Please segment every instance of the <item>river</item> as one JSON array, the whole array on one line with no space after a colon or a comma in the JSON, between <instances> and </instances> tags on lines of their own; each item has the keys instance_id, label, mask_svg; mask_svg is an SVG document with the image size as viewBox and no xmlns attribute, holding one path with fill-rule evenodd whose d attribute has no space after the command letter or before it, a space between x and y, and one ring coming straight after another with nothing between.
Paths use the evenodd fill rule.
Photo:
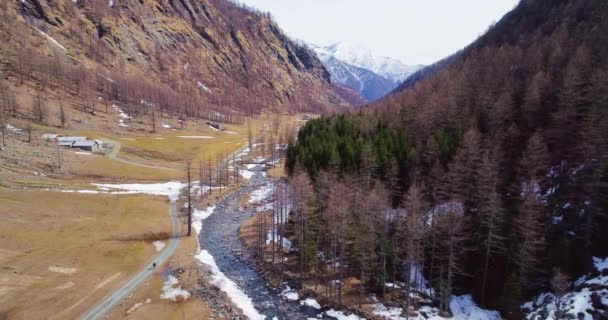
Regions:
<instances>
[{"instance_id":1,"label":"river","mask_svg":"<svg viewBox=\"0 0 608 320\"><path fill-rule=\"evenodd\" d=\"M242 209L239 205L239 200L243 195L248 194L270 182L270 180L259 166L252 169L255 173L247 183L224 197L217 205L213 213L203 222L202 231L199 236L199 242L202 249L206 250L213 256L218 267L228 278L235 282L244 293L252 299L255 309L269 319L301 319L318 318L333 319L311 307L301 305L296 301L288 301L281 297L278 291L270 287L266 281L257 271L252 257L247 253L247 249L239 238L239 227L246 220L255 214L255 208Z\"/></svg>"}]
</instances>

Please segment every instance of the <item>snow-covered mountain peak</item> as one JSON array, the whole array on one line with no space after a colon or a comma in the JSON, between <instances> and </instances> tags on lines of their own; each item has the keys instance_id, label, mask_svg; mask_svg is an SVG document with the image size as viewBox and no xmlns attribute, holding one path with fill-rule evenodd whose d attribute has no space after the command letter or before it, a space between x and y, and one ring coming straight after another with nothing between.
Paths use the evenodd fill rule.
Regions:
<instances>
[{"instance_id":1,"label":"snow-covered mountain peak","mask_svg":"<svg viewBox=\"0 0 608 320\"><path fill-rule=\"evenodd\" d=\"M397 59L388 57L375 55L372 50L360 44L343 41L324 47L313 46L313 48L321 58L326 60L329 55L339 60L354 66L370 70L378 74L399 83L404 80L411 74L423 66L418 65L410 66Z\"/></svg>"}]
</instances>

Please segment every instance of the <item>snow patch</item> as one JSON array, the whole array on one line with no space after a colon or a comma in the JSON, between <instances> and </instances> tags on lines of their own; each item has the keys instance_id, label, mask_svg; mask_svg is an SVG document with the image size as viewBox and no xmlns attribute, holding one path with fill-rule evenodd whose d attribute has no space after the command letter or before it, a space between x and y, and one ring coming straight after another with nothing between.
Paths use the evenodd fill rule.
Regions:
<instances>
[{"instance_id":1,"label":"snow patch","mask_svg":"<svg viewBox=\"0 0 608 320\"><path fill-rule=\"evenodd\" d=\"M129 120L129 122L132 118L127 114L119 107L113 103L112 108L115 110L119 113L119 125L122 127L129 127L129 125L125 124L125 120Z\"/></svg>"},{"instance_id":2,"label":"snow patch","mask_svg":"<svg viewBox=\"0 0 608 320\"><path fill-rule=\"evenodd\" d=\"M180 190L186 185L178 181L170 181L165 183L143 184L101 184L93 183L99 190L113 194L146 194L164 196L168 196L172 203L178 200L180 194Z\"/></svg>"},{"instance_id":3,"label":"snow patch","mask_svg":"<svg viewBox=\"0 0 608 320\"><path fill-rule=\"evenodd\" d=\"M198 80L197 85L200 87L204 90L209 93L212 93L211 89L210 89L202 83L199 81Z\"/></svg>"},{"instance_id":4,"label":"snow patch","mask_svg":"<svg viewBox=\"0 0 608 320\"><path fill-rule=\"evenodd\" d=\"M78 271L78 269L76 268L70 268L55 266L49 266L48 269L49 271L57 273L68 274L72 274Z\"/></svg>"},{"instance_id":5,"label":"snow patch","mask_svg":"<svg viewBox=\"0 0 608 320\"><path fill-rule=\"evenodd\" d=\"M41 30L33 26L32 27L44 36L50 41L53 43L62 50L67 52L67 49L58 42L58 41L51 37L47 34Z\"/></svg>"},{"instance_id":6,"label":"snow patch","mask_svg":"<svg viewBox=\"0 0 608 320\"><path fill-rule=\"evenodd\" d=\"M288 286L283 290L280 295L281 296L287 300L291 301L295 301L299 300L299 296L297 292L294 290L293 290Z\"/></svg>"},{"instance_id":7,"label":"snow patch","mask_svg":"<svg viewBox=\"0 0 608 320\"><path fill-rule=\"evenodd\" d=\"M166 245L166 243L162 241L154 241L153 244L155 248L156 252L161 252L159 251L163 250Z\"/></svg>"},{"instance_id":8,"label":"snow patch","mask_svg":"<svg viewBox=\"0 0 608 320\"><path fill-rule=\"evenodd\" d=\"M254 176L255 172L248 170L240 170L240 173L242 177L246 179L250 179Z\"/></svg>"},{"instance_id":9,"label":"snow patch","mask_svg":"<svg viewBox=\"0 0 608 320\"><path fill-rule=\"evenodd\" d=\"M178 286L179 282L173 275L169 275L162 288L163 293L161 294L160 298L163 299L177 301L177 297L180 296L185 300L189 298L191 294L187 291Z\"/></svg>"},{"instance_id":10,"label":"snow patch","mask_svg":"<svg viewBox=\"0 0 608 320\"><path fill-rule=\"evenodd\" d=\"M212 255L207 250L201 250L195 257L197 260L206 265L211 269L212 279L212 283L221 289L221 291L225 292L234 304L243 311L243 314L252 320L261 320L265 319L265 316L259 313L255 308L252 299L245 294L232 280L225 276L223 272L221 272Z\"/></svg>"},{"instance_id":11,"label":"snow patch","mask_svg":"<svg viewBox=\"0 0 608 320\"><path fill-rule=\"evenodd\" d=\"M250 198L248 202L251 204L257 204L269 198L272 194L273 190L272 185L265 185L260 188L255 190L250 194Z\"/></svg>"},{"instance_id":12,"label":"snow patch","mask_svg":"<svg viewBox=\"0 0 608 320\"><path fill-rule=\"evenodd\" d=\"M209 206L204 210L194 209L192 213L192 226L195 231L196 231L197 235L201 233L202 227L202 221L209 217L214 211L216 207L214 206Z\"/></svg>"},{"instance_id":13,"label":"snow patch","mask_svg":"<svg viewBox=\"0 0 608 320\"><path fill-rule=\"evenodd\" d=\"M302 306L303 305L309 306L311 307L318 310L322 308L321 307L319 303L314 299L310 298L308 298L300 302Z\"/></svg>"},{"instance_id":14,"label":"snow patch","mask_svg":"<svg viewBox=\"0 0 608 320\"><path fill-rule=\"evenodd\" d=\"M333 309L332 309L325 312L328 316L335 318L339 320L359 320L363 319L354 314L347 315L343 312L341 311L337 311Z\"/></svg>"},{"instance_id":15,"label":"snow patch","mask_svg":"<svg viewBox=\"0 0 608 320\"><path fill-rule=\"evenodd\" d=\"M178 136L179 138L188 139L212 139L215 137L207 136Z\"/></svg>"},{"instance_id":16,"label":"snow patch","mask_svg":"<svg viewBox=\"0 0 608 320\"><path fill-rule=\"evenodd\" d=\"M608 269L608 258L603 259L599 258L593 257L593 262L596 269L601 272L606 269Z\"/></svg>"}]
</instances>

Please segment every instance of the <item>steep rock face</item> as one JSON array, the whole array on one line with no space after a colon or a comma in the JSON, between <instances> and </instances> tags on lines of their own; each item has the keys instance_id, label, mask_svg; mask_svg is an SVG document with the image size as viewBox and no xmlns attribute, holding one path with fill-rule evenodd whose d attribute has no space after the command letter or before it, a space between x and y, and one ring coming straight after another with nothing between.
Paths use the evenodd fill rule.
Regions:
<instances>
[{"instance_id":1,"label":"steep rock face","mask_svg":"<svg viewBox=\"0 0 608 320\"><path fill-rule=\"evenodd\" d=\"M211 95L212 103L227 104L226 100L245 100L256 109L267 107L283 110L297 104L320 110L330 107L349 105L334 90L327 71L312 51L289 40L268 15L221 0L129 0L125 1L109 0L79 0L75 2L68 0L25 0L14 4L17 10L27 23L46 33L67 49L68 53L84 63L93 67L124 72L137 71L172 86L182 86L183 82L200 83L198 87L202 93ZM242 107L235 104L236 109Z\"/></svg>"}]
</instances>

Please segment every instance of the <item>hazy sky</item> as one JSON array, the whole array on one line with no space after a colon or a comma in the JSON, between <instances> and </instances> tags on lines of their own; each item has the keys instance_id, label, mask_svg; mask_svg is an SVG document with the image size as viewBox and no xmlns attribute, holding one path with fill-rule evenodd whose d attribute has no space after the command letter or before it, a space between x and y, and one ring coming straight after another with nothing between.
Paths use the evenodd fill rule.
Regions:
<instances>
[{"instance_id":1,"label":"hazy sky","mask_svg":"<svg viewBox=\"0 0 608 320\"><path fill-rule=\"evenodd\" d=\"M346 41L369 47L375 54L399 58L407 64L430 64L462 48L474 40L488 28L492 23L497 21L517 4L518 0L240 0L241 2L271 13L285 32L292 37L319 45L328 45L340 41Z\"/></svg>"}]
</instances>

